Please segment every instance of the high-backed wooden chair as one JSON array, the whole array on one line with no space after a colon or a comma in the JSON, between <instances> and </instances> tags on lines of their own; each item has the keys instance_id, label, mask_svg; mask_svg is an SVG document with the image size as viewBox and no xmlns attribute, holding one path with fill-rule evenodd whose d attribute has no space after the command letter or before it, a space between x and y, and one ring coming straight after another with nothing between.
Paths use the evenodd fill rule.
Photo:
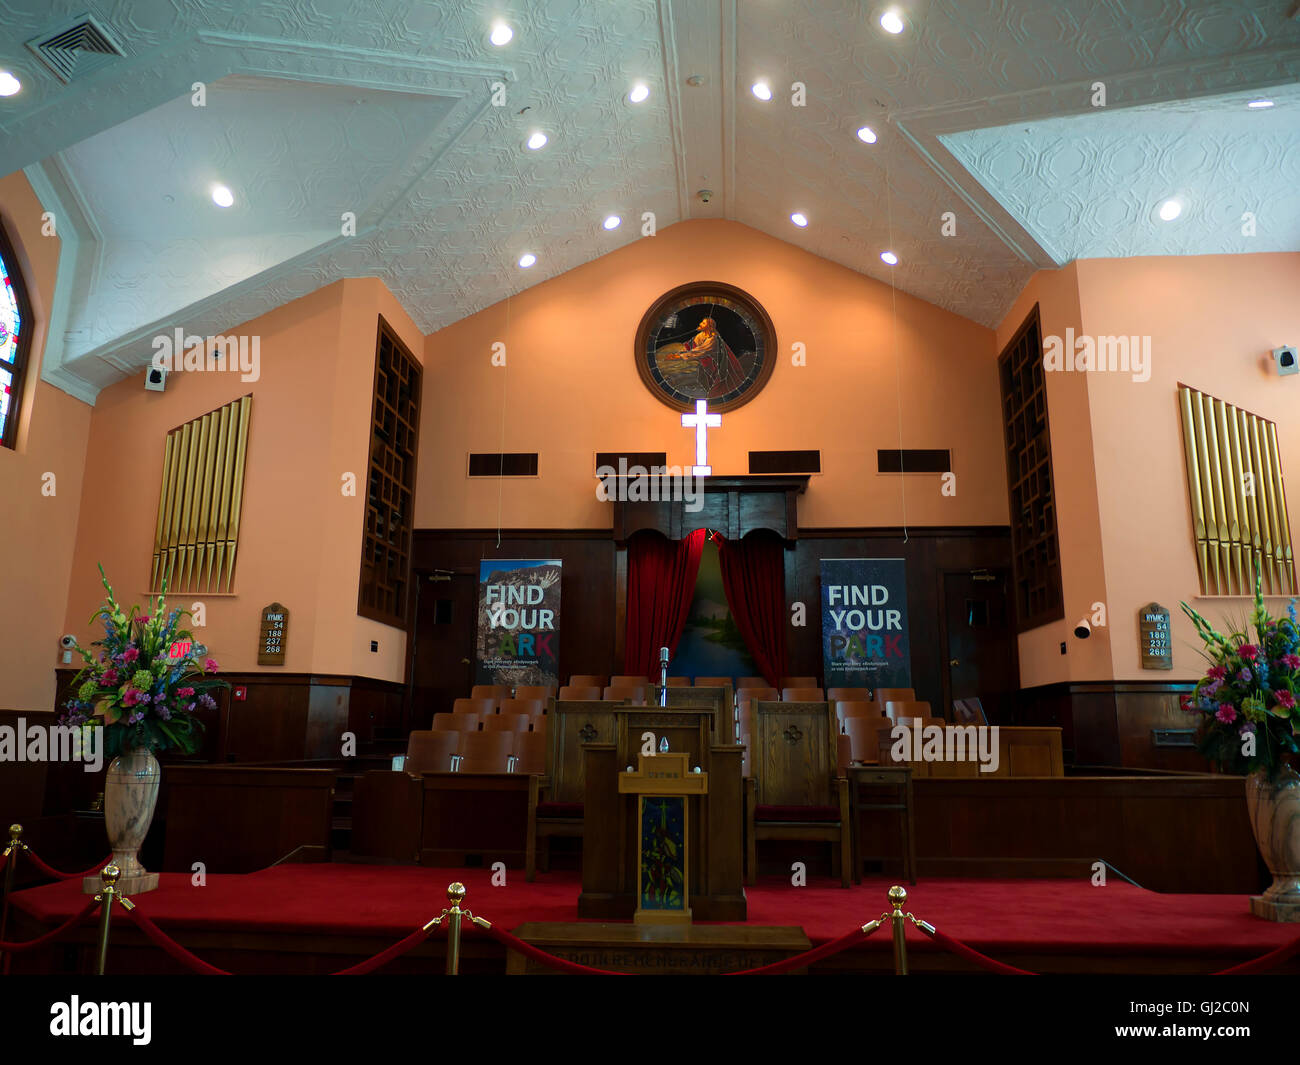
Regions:
<instances>
[{"instance_id":1,"label":"high-backed wooden chair","mask_svg":"<svg viewBox=\"0 0 1300 1065\"><path fill-rule=\"evenodd\" d=\"M905 721L909 723L916 718L927 719L933 717L929 703L924 701L904 700L889 700L884 703L886 714L896 723Z\"/></svg>"},{"instance_id":2,"label":"high-backed wooden chair","mask_svg":"<svg viewBox=\"0 0 1300 1065\"><path fill-rule=\"evenodd\" d=\"M517 733L515 739L516 773L540 775L546 773L546 756L547 738L544 732Z\"/></svg>"},{"instance_id":3,"label":"high-backed wooden chair","mask_svg":"<svg viewBox=\"0 0 1300 1065\"><path fill-rule=\"evenodd\" d=\"M453 713L438 712L434 716L432 726L434 730L451 731L464 733L479 730L480 718L478 714L469 712Z\"/></svg>"},{"instance_id":4,"label":"high-backed wooden chair","mask_svg":"<svg viewBox=\"0 0 1300 1065\"><path fill-rule=\"evenodd\" d=\"M601 700L603 686L577 685L568 685L560 687L557 699L568 701L580 701Z\"/></svg>"},{"instance_id":5,"label":"high-backed wooden chair","mask_svg":"<svg viewBox=\"0 0 1300 1065\"><path fill-rule=\"evenodd\" d=\"M883 705L891 701L915 701L915 690L911 688L877 688L873 694L874 699Z\"/></svg>"},{"instance_id":6,"label":"high-backed wooden chair","mask_svg":"<svg viewBox=\"0 0 1300 1065\"><path fill-rule=\"evenodd\" d=\"M853 762L868 764L874 764L880 761L880 735L884 718L880 715L845 718L843 722L850 747L850 755Z\"/></svg>"},{"instance_id":7,"label":"high-backed wooden chair","mask_svg":"<svg viewBox=\"0 0 1300 1065\"><path fill-rule=\"evenodd\" d=\"M833 703L840 701L870 701L871 697L867 688L863 687L831 687L826 690L826 698Z\"/></svg>"},{"instance_id":8,"label":"high-backed wooden chair","mask_svg":"<svg viewBox=\"0 0 1300 1065\"><path fill-rule=\"evenodd\" d=\"M491 731L487 732L468 732L462 734L458 754L457 771L463 773L501 773L513 771L515 734L508 731Z\"/></svg>"},{"instance_id":9,"label":"high-backed wooden chair","mask_svg":"<svg viewBox=\"0 0 1300 1065\"><path fill-rule=\"evenodd\" d=\"M792 702L822 701L825 697L821 688L813 686L788 686L783 688L781 695L781 701Z\"/></svg>"},{"instance_id":10,"label":"high-backed wooden chair","mask_svg":"<svg viewBox=\"0 0 1300 1065\"><path fill-rule=\"evenodd\" d=\"M850 718L865 718L873 720L878 727L885 724L884 707L880 704L872 701L852 700L842 700L835 703L836 716L839 723L841 732L847 732L846 723Z\"/></svg>"},{"instance_id":11,"label":"high-backed wooden chair","mask_svg":"<svg viewBox=\"0 0 1300 1065\"><path fill-rule=\"evenodd\" d=\"M813 688L818 687L817 678L812 676L803 676L801 677L788 677L782 678L780 687L784 688Z\"/></svg>"},{"instance_id":12,"label":"high-backed wooden chair","mask_svg":"<svg viewBox=\"0 0 1300 1065\"><path fill-rule=\"evenodd\" d=\"M508 731L517 733L530 731L532 720L531 715L514 713L510 714L503 713L489 716L483 720L483 731Z\"/></svg>"},{"instance_id":13,"label":"high-backed wooden chair","mask_svg":"<svg viewBox=\"0 0 1300 1065\"><path fill-rule=\"evenodd\" d=\"M513 698L502 700L499 709L501 715L518 714L541 717L546 711L546 702L540 699Z\"/></svg>"},{"instance_id":14,"label":"high-backed wooden chair","mask_svg":"<svg viewBox=\"0 0 1300 1065\"><path fill-rule=\"evenodd\" d=\"M750 776L746 782L746 807L748 828L747 879L751 885L757 881L757 841L770 839L819 841L831 844L832 870L840 875L842 886L848 888L852 868L848 781L838 770L838 731L830 704L824 701L778 702L754 701L750 756Z\"/></svg>"},{"instance_id":15,"label":"high-backed wooden chair","mask_svg":"<svg viewBox=\"0 0 1300 1065\"><path fill-rule=\"evenodd\" d=\"M492 697L459 698L454 700L452 713L472 713L482 718L497 712L498 700Z\"/></svg>"},{"instance_id":16,"label":"high-backed wooden chair","mask_svg":"<svg viewBox=\"0 0 1300 1065\"><path fill-rule=\"evenodd\" d=\"M411 731L408 741L404 771L414 775L436 772L448 772L452 770L452 759L458 750L461 734L454 731L432 730Z\"/></svg>"},{"instance_id":17,"label":"high-backed wooden chair","mask_svg":"<svg viewBox=\"0 0 1300 1065\"><path fill-rule=\"evenodd\" d=\"M725 687L731 685L733 679L729 677L694 677L694 687Z\"/></svg>"},{"instance_id":18,"label":"high-backed wooden chair","mask_svg":"<svg viewBox=\"0 0 1300 1065\"><path fill-rule=\"evenodd\" d=\"M556 685L522 685L516 687L514 698L519 699L539 700L545 703L556 695L557 689Z\"/></svg>"},{"instance_id":19,"label":"high-backed wooden chair","mask_svg":"<svg viewBox=\"0 0 1300 1065\"><path fill-rule=\"evenodd\" d=\"M646 685L636 686L631 685L621 686L610 685L604 688L601 696L604 701L615 702L625 702L636 705L642 705L646 703L647 695L647 689Z\"/></svg>"},{"instance_id":20,"label":"high-backed wooden chair","mask_svg":"<svg viewBox=\"0 0 1300 1065\"><path fill-rule=\"evenodd\" d=\"M510 685L474 685L471 690L471 698L485 698L498 700L512 697L513 693Z\"/></svg>"},{"instance_id":21,"label":"high-backed wooden chair","mask_svg":"<svg viewBox=\"0 0 1300 1065\"><path fill-rule=\"evenodd\" d=\"M608 685L609 681L607 676L603 675L572 675L569 680L569 687L588 687L603 688Z\"/></svg>"}]
</instances>

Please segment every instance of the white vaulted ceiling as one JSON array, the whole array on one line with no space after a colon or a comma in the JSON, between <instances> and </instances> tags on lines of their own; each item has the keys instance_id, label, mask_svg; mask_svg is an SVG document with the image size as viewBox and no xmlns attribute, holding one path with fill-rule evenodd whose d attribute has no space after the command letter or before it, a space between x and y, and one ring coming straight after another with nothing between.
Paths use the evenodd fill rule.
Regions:
<instances>
[{"instance_id":1,"label":"white vaulted ceiling","mask_svg":"<svg viewBox=\"0 0 1300 1065\"><path fill-rule=\"evenodd\" d=\"M1300 25L1293 0L899 0L908 28L896 37L879 28L883 3L836 0L523 0L461 3L372 0L0 0L0 67L21 77L23 92L0 100L0 170L24 169L57 221L64 252L42 376L84 398L147 363L157 333L215 334L342 277L379 275L427 333L640 237L641 212L654 211L658 229L688 218L732 218L988 325L998 321L1034 269L1082 256L1300 248L1296 196L1298 94L1277 88L1300 80ZM97 19L126 54L64 85L24 45L86 13ZM1268 239L1244 244L1222 231L1240 205L1259 202ZM1152 197L1187 194L1190 210L1168 231L1149 220ZM1267 88L1278 102L1270 114L1246 114L1244 100ZM515 39L497 49L486 38L494 17L510 22ZM209 198L215 181L235 191L235 206L220 210ZM650 100L633 108L624 96L636 80L650 85ZM522 147L535 128L550 138L540 153ZM761 76L774 90L766 104L748 90ZM1107 107L1091 106L1095 82L1106 84ZM880 136L870 147L853 136L865 124ZM806 105L791 106L791 85L805 86ZM613 233L599 225L612 212L626 219ZM956 217L956 235L940 234L945 211ZM889 247L902 258L892 271L878 256ZM525 250L539 257L530 271L515 266ZM206 86L206 106L194 107L193 85ZM340 226L345 212L356 214L355 236ZM791 211L808 215L806 230L790 225Z\"/></svg>"}]
</instances>

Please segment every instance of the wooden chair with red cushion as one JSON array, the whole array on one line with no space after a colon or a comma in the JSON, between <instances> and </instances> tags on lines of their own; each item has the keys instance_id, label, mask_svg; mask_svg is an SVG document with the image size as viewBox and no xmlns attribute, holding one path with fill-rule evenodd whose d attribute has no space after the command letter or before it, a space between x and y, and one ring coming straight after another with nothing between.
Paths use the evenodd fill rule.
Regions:
<instances>
[{"instance_id":1,"label":"wooden chair with red cushion","mask_svg":"<svg viewBox=\"0 0 1300 1065\"><path fill-rule=\"evenodd\" d=\"M838 731L833 710L827 701L780 702L759 700L751 704L753 715L750 752L750 775L746 780L746 810L748 827L747 880L752 886L758 877L757 841L774 839L826 842L831 845L832 871L840 876L842 886L848 888L852 868L848 781L838 770Z\"/></svg>"},{"instance_id":2,"label":"wooden chair with red cushion","mask_svg":"<svg viewBox=\"0 0 1300 1065\"><path fill-rule=\"evenodd\" d=\"M515 733L509 731L463 732L458 752L458 762L457 771L463 773L503 773L513 771L514 757Z\"/></svg>"},{"instance_id":3,"label":"wooden chair with red cushion","mask_svg":"<svg viewBox=\"0 0 1300 1065\"><path fill-rule=\"evenodd\" d=\"M788 686L783 688L781 695L781 701L790 702L819 702L825 699L822 689L814 686Z\"/></svg>"},{"instance_id":4,"label":"wooden chair with red cushion","mask_svg":"<svg viewBox=\"0 0 1300 1065\"><path fill-rule=\"evenodd\" d=\"M416 776L425 773L452 771L452 758L458 751L461 733L447 730L423 730L410 732L403 770Z\"/></svg>"}]
</instances>

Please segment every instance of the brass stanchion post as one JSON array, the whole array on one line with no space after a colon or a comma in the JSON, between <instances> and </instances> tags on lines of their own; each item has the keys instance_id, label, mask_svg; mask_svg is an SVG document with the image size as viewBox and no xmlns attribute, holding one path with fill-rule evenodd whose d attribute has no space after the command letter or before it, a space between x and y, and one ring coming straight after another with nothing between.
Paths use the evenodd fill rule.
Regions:
<instances>
[{"instance_id":1,"label":"brass stanchion post","mask_svg":"<svg viewBox=\"0 0 1300 1065\"><path fill-rule=\"evenodd\" d=\"M120 876L120 867L110 863L101 872L102 891L94 898L101 903L95 975L105 976L112 905L118 894L115 886Z\"/></svg>"},{"instance_id":2,"label":"brass stanchion post","mask_svg":"<svg viewBox=\"0 0 1300 1065\"><path fill-rule=\"evenodd\" d=\"M462 917L464 913L460 906L466 895L466 889L462 883L454 882L447 888L447 897L451 905L447 914L448 920L448 940L446 970L446 975L458 975Z\"/></svg>"},{"instance_id":3,"label":"brass stanchion post","mask_svg":"<svg viewBox=\"0 0 1300 1065\"><path fill-rule=\"evenodd\" d=\"M3 903L0 907L0 941L4 941L6 937L10 898L14 885L18 854L26 848L21 839L22 825L15 823L9 827L9 843L2 855L7 859L4 876Z\"/></svg>"},{"instance_id":4,"label":"brass stanchion post","mask_svg":"<svg viewBox=\"0 0 1300 1065\"><path fill-rule=\"evenodd\" d=\"M889 916L892 927L894 956L896 975L908 975L908 967L905 938L905 924L906 916L903 910L907 897L907 891L901 886L892 886L887 895L893 910Z\"/></svg>"}]
</instances>

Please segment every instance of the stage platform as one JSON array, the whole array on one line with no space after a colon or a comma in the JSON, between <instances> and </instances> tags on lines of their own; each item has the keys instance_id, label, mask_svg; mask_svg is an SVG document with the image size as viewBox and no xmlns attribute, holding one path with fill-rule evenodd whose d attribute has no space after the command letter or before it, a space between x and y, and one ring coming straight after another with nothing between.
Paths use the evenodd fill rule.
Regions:
<instances>
[{"instance_id":1,"label":"stage platform","mask_svg":"<svg viewBox=\"0 0 1300 1065\"><path fill-rule=\"evenodd\" d=\"M283 865L244 875L208 875L205 886L194 886L188 874L163 874L159 890L135 898L140 910L178 942L211 964L236 973L329 973L358 962L410 934L444 909L446 886L456 880L467 885L466 907L503 929L577 922L578 874L570 872L541 873L532 885L514 870L505 885L492 887L490 870L322 863ZM1093 887L1088 880L933 878L908 886L908 910L950 936L1002 962L1037 972L1134 973L1211 973L1260 956L1300 937L1300 925L1269 923L1250 916L1247 896L1163 894L1145 890L1112 877L1106 887ZM847 890L828 878L798 888L779 878L764 878L748 892L748 927L782 926L801 930L814 946L836 938L881 915L892 879L874 878ZM78 879L15 892L11 920L12 938L29 939L74 915L86 902ZM169 973L185 971L120 916L113 921L110 973ZM85 964L95 929L86 924L60 945L15 957L13 972L70 972ZM892 973L891 945L887 927L855 948L813 966L812 972ZM909 926L909 953L913 972L978 972ZM476 931L466 931L462 968L464 973L505 973L505 949ZM440 972L445 941L435 938L381 971L434 974ZM1292 958L1274 972L1300 973L1300 959Z\"/></svg>"}]
</instances>

